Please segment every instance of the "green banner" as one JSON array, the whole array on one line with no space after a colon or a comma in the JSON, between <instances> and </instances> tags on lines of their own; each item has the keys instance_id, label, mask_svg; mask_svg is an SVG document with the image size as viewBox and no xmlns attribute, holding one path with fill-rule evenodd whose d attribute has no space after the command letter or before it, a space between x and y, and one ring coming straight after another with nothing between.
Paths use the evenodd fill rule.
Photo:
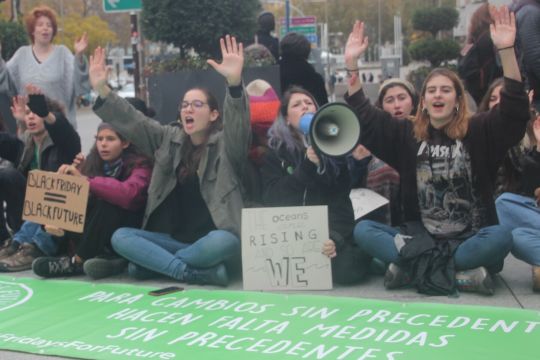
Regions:
<instances>
[{"instance_id":1,"label":"green banner","mask_svg":"<svg viewBox=\"0 0 540 360\"><path fill-rule=\"evenodd\" d=\"M415 359L513 359L537 359L540 334L540 312L501 308L417 303L401 303L366 299L305 295L286 295L239 291L193 290L158 296L148 296L149 288L128 285L13 278L2 276L0 280L0 348L33 353L91 359L236 359L324 359L355 360L373 359L398 360Z\"/></svg>"}]
</instances>

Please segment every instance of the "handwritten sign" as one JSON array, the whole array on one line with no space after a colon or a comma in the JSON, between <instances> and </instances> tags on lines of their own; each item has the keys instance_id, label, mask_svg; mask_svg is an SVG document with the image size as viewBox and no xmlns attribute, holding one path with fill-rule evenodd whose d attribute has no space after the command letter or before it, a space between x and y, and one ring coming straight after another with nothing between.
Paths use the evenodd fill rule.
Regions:
<instances>
[{"instance_id":1,"label":"handwritten sign","mask_svg":"<svg viewBox=\"0 0 540 360\"><path fill-rule=\"evenodd\" d=\"M23 210L23 219L45 225L52 225L65 230L82 233L84 225L89 191L89 185L87 180L81 177L60 174L38 170L29 171L27 182L26 195Z\"/></svg>"},{"instance_id":2,"label":"handwritten sign","mask_svg":"<svg viewBox=\"0 0 540 360\"><path fill-rule=\"evenodd\" d=\"M331 268L330 259L322 254L322 244L329 239L327 206L309 206L307 207L283 207L242 209L242 248L243 282L244 289L249 290L315 290L332 288Z\"/></svg>"},{"instance_id":3,"label":"handwritten sign","mask_svg":"<svg viewBox=\"0 0 540 360\"><path fill-rule=\"evenodd\" d=\"M358 219L376 209L389 203L389 200L373 191L369 189L363 188L359 188L357 189L352 189L350 193L350 197L353 207L355 219Z\"/></svg>"}]
</instances>

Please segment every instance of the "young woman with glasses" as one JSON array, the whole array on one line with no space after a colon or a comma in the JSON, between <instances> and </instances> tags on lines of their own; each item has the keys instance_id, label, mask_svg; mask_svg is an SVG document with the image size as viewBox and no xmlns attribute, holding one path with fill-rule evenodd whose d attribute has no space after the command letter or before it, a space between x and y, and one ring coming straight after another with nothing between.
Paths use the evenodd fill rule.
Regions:
<instances>
[{"instance_id":1,"label":"young woman with glasses","mask_svg":"<svg viewBox=\"0 0 540 360\"><path fill-rule=\"evenodd\" d=\"M233 37L227 36L220 41L223 60L220 64L210 59L208 63L225 78L228 86L225 99L223 113L219 112L217 100L209 91L201 88L194 88L186 92L179 107L181 126L164 126L134 110L128 103L114 94L107 86L107 72L104 49L96 49L90 61L90 82L99 95L95 108L96 114L116 127L119 132L146 154L154 158L154 167L149 188L147 204L143 221L143 229L121 228L112 235L112 246L116 252L130 261L128 268L130 275L141 278L162 274L183 282L224 286L228 284L228 266L240 262L240 220L243 203L241 180L247 157L250 134L249 103L242 86L243 46Z\"/></svg>"}]
</instances>

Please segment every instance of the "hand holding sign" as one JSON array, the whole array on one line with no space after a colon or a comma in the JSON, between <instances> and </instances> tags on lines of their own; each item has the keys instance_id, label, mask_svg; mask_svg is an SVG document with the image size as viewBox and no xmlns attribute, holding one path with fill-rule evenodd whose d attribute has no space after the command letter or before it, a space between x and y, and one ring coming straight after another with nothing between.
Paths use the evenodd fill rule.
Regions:
<instances>
[{"instance_id":1,"label":"hand holding sign","mask_svg":"<svg viewBox=\"0 0 540 360\"><path fill-rule=\"evenodd\" d=\"M65 233L64 230L58 227L50 225L44 225L44 227L45 231L53 236L60 237L64 236Z\"/></svg>"},{"instance_id":2,"label":"hand holding sign","mask_svg":"<svg viewBox=\"0 0 540 360\"><path fill-rule=\"evenodd\" d=\"M335 244L333 240L329 239L330 240L325 241L323 245L322 252L324 255L330 258L334 258L337 254L336 252L336 248Z\"/></svg>"},{"instance_id":3,"label":"hand holding sign","mask_svg":"<svg viewBox=\"0 0 540 360\"><path fill-rule=\"evenodd\" d=\"M65 164L61 166L60 167L57 172L60 174L70 175L75 176L81 177L82 175L80 171L75 164L67 165L69 164Z\"/></svg>"}]
</instances>

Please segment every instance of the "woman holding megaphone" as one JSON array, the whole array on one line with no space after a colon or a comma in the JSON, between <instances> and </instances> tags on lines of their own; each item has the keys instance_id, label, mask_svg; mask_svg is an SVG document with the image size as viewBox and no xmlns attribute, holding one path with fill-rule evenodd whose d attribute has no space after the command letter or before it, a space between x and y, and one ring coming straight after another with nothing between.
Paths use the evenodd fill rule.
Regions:
<instances>
[{"instance_id":1,"label":"woman holding megaphone","mask_svg":"<svg viewBox=\"0 0 540 360\"><path fill-rule=\"evenodd\" d=\"M303 88L293 86L284 93L279 116L270 129L268 145L271 150L266 153L261 170L263 189L263 203L267 206L299 206L328 205L328 210L330 238L323 244L322 253L332 259L333 280L338 283L354 283L364 278L372 259L353 244L352 233L354 226L354 216L351 201L349 197L350 187L349 172L344 158L331 159L323 155L318 155L312 146L307 145L300 128L300 122L303 115L316 112L318 107L313 95Z\"/></svg>"},{"instance_id":2,"label":"woman holding megaphone","mask_svg":"<svg viewBox=\"0 0 540 360\"><path fill-rule=\"evenodd\" d=\"M390 265L385 275L385 285L388 289L414 284L420 292L431 294L447 294L455 292L456 287L463 291L473 291L493 295L494 289L490 275L500 271L512 244L512 237L508 229L497 224L492 198L497 170L507 150L522 139L529 116L528 102L513 49L516 29L514 16L505 6L499 10L492 7L491 36L501 58L505 79L500 104L490 112L469 115L463 85L455 73L445 68L434 69L427 77L422 88L419 108L413 121L401 121L374 108L364 95L358 73L357 62L368 46L363 23L356 21L346 44L345 57L350 76L347 102L355 108L362 128L361 141L371 152L397 170L400 174L403 207L405 223L398 229L368 220L360 222L355 229L355 242L366 252Z\"/></svg>"}]
</instances>

